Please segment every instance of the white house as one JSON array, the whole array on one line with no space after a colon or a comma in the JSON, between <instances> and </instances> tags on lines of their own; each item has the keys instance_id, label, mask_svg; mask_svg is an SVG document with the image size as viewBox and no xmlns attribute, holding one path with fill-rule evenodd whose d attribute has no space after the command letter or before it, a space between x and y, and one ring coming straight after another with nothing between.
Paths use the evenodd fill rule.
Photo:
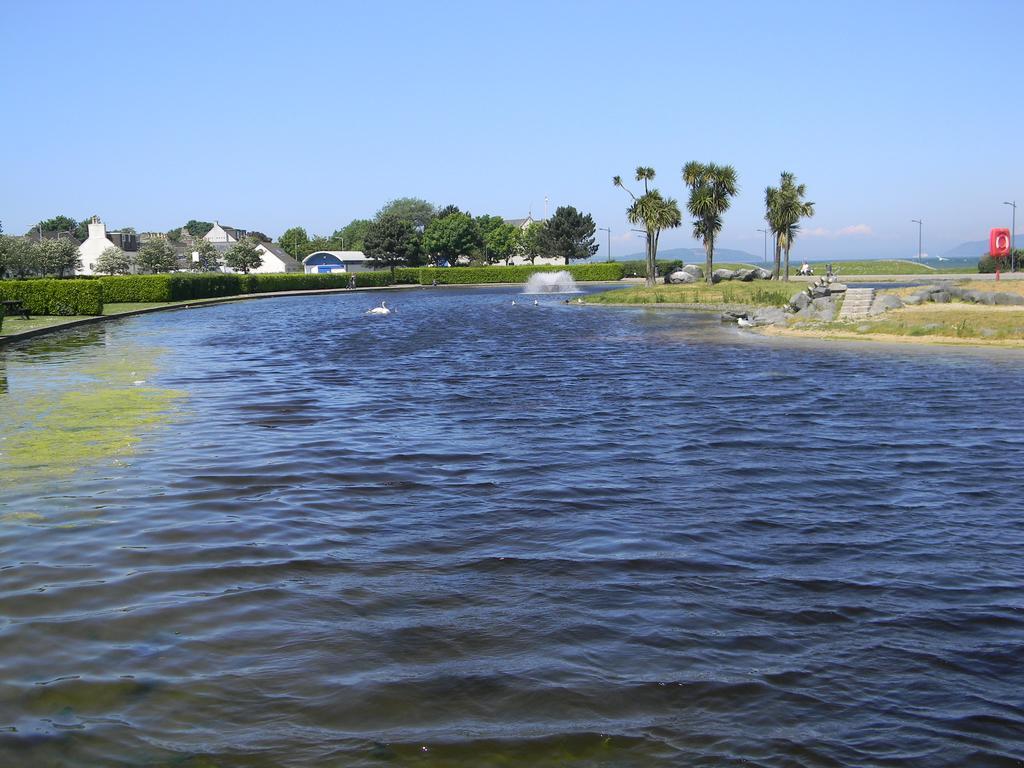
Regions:
<instances>
[{"instance_id":1,"label":"white house","mask_svg":"<svg viewBox=\"0 0 1024 768\"><path fill-rule=\"evenodd\" d=\"M138 248L137 236L130 229L123 232L107 232L105 225L98 217L94 216L88 224L88 238L78 246L78 253L81 260L81 268L75 272L79 275L95 275L95 263L102 252L111 247L134 253Z\"/></svg>"},{"instance_id":2,"label":"white house","mask_svg":"<svg viewBox=\"0 0 1024 768\"><path fill-rule=\"evenodd\" d=\"M244 238L247 233L245 230L220 225L219 222L214 222L213 226L203 237L204 240L213 243L234 243Z\"/></svg>"},{"instance_id":3,"label":"white house","mask_svg":"<svg viewBox=\"0 0 1024 768\"><path fill-rule=\"evenodd\" d=\"M362 251L315 251L303 259L303 265L305 273L363 272L371 270L368 259Z\"/></svg>"}]
</instances>

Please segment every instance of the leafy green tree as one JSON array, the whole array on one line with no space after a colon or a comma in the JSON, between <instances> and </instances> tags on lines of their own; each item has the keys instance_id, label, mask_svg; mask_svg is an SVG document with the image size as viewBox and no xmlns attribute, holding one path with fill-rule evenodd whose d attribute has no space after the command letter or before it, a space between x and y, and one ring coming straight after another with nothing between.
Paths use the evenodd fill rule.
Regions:
<instances>
[{"instance_id":1,"label":"leafy green tree","mask_svg":"<svg viewBox=\"0 0 1024 768\"><path fill-rule=\"evenodd\" d=\"M375 268L389 268L393 277L396 267L410 265L415 258L419 245L418 241L420 236L412 222L401 219L394 215L386 215L378 217L372 222L366 232L363 250Z\"/></svg>"},{"instance_id":2,"label":"leafy green tree","mask_svg":"<svg viewBox=\"0 0 1024 768\"><path fill-rule=\"evenodd\" d=\"M184 226L184 230L193 237L200 238L206 235L214 226L212 222L193 220L188 221Z\"/></svg>"},{"instance_id":3,"label":"leafy green tree","mask_svg":"<svg viewBox=\"0 0 1024 768\"><path fill-rule=\"evenodd\" d=\"M177 257L173 248L164 238L155 238L143 244L138 251L137 262L140 270L154 274L172 272L178 268Z\"/></svg>"},{"instance_id":4,"label":"leafy green tree","mask_svg":"<svg viewBox=\"0 0 1024 768\"><path fill-rule=\"evenodd\" d=\"M532 264L534 263L536 258L544 254L544 222L534 222L530 223L526 229L520 231L519 240L514 255Z\"/></svg>"},{"instance_id":5,"label":"leafy green tree","mask_svg":"<svg viewBox=\"0 0 1024 768\"><path fill-rule=\"evenodd\" d=\"M305 250L309 243L309 238L306 230L302 227L292 227L284 232L279 239L279 245L284 251L297 260L301 260L312 251Z\"/></svg>"},{"instance_id":6,"label":"leafy green tree","mask_svg":"<svg viewBox=\"0 0 1024 768\"><path fill-rule=\"evenodd\" d=\"M90 216L78 221L78 222L73 232L73 236L79 241L84 242L88 237L88 225L93 218L99 218L96 216Z\"/></svg>"},{"instance_id":7,"label":"leafy green tree","mask_svg":"<svg viewBox=\"0 0 1024 768\"><path fill-rule=\"evenodd\" d=\"M598 249L595 236L596 228L594 220L590 214L583 214L572 206L560 206L545 224L542 237L546 251L555 257L564 259L566 266L573 260L587 259L594 255Z\"/></svg>"},{"instance_id":8,"label":"leafy green tree","mask_svg":"<svg viewBox=\"0 0 1024 768\"><path fill-rule=\"evenodd\" d=\"M188 255L188 261L187 266L190 271L202 273L216 272L220 270L220 255L213 243L202 239L197 239L187 251Z\"/></svg>"},{"instance_id":9,"label":"leafy green tree","mask_svg":"<svg viewBox=\"0 0 1024 768\"><path fill-rule=\"evenodd\" d=\"M646 286L652 288L655 284L657 267L656 260L659 238L663 230L681 226L682 218L676 199L663 197L659 190L650 188L649 184L655 177L655 170L650 167L636 167L635 179L644 183L644 194L637 196L625 186L620 176L613 177L613 184L624 189L633 201L627 212L627 220L633 224L643 224L646 235Z\"/></svg>"},{"instance_id":10,"label":"leafy green tree","mask_svg":"<svg viewBox=\"0 0 1024 768\"><path fill-rule=\"evenodd\" d=\"M131 273L133 264L133 258L129 254L114 246L110 246L101 252L92 268L94 272L102 274L115 275L126 275Z\"/></svg>"},{"instance_id":11,"label":"leafy green tree","mask_svg":"<svg viewBox=\"0 0 1024 768\"><path fill-rule=\"evenodd\" d=\"M40 269L43 274L61 277L72 275L82 267L81 260L78 253L78 248L74 241L67 237L60 237L55 239L47 239L38 244Z\"/></svg>"},{"instance_id":12,"label":"leafy green tree","mask_svg":"<svg viewBox=\"0 0 1024 768\"><path fill-rule=\"evenodd\" d=\"M366 234L372 222L366 219L353 219L349 224L333 233L331 239L339 244L339 250L344 250L363 251Z\"/></svg>"},{"instance_id":13,"label":"leafy green tree","mask_svg":"<svg viewBox=\"0 0 1024 768\"><path fill-rule=\"evenodd\" d=\"M18 237L0 236L0 276L22 279L41 273L39 246L28 240Z\"/></svg>"},{"instance_id":14,"label":"leafy green tree","mask_svg":"<svg viewBox=\"0 0 1024 768\"><path fill-rule=\"evenodd\" d=\"M683 182L691 189L686 208L694 218L693 235L703 243L706 255L705 278L708 283L712 282L713 261L715 240L723 225L723 215L730 205L732 197L738 193L737 175L733 166L691 161L686 164L682 171Z\"/></svg>"},{"instance_id":15,"label":"leafy green tree","mask_svg":"<svg viewBox=\"0 0 1024 768\"><path fill-rule=\"evenodd\" d=\"M503 223L491 229L484 236L485 249L486 253L496 260L503 260L507 265L519 247L522 233L519 228L509 224Z\"/></svg>"},{"instance_id":16,"label":"leafy green tree","mask_svg":"<svg viewBox=\"0 0 1024 768\"><path fill-rule=\"evenodd\" d=\"M455 214L462 213L461 209L457 205L449 204L437 210L436 218L443 218Z\"/></svg>"},{"instance_id":17,"label":"leafy green tree","mask_svg":"<svg viewBox=\"0 0 1024 768\"><path fill-rule=\"evenodd\" d=\"M488 264L493 263L501 258L490 252L490 249L487 242L487 236L491 231L504 224L504 219L498 216L485 215L476 216L474 219L480 239L480 254L484 262Z\"/></svg>"},{"instance_id":18,"label":"leafy green tree","mask_svg":"<svg viewBox=\"0 0 1024 768\"><path fill-rule=\"evenodd\" d=\"M172 243L179 244L183 242L182 233L185 231L184 228L176 228L178 229L173 229L165 233L165 236L168 241Z\"/></svg>"},{"instance_id":19,"label":"leafy green tree","mask_svg":"<svg viewBox=\"0 0 1024 768\"><path fill-rule=\"evenodd\" d=\"M766 219L775 241L774 266L774 278L778 280L781 273L783 281L789 281L789 269L790 251L800 229L800 219L814 216L814 203L805 200L806 188L804 184L796 185L794 173L781 172L779 187L767 187L765 191ZM784 264L781 263L783 252L785 256Z\"/></svg>"},{"instance_id":20,"label":"leafy green tree","mask_svg":"<svg viewBox=\"0 0 1024 768\"><path fill-rule=\"evenodd\" d=\"M386 215L391 215L403 220L412 222L416 229L423 232L436 214L435 207L427 201L419 198L405 197L389 201L378 211L375 218L380 218Z\"/></svg>"},{"instance_id":21,"label":"leafy green tree","mask_svg":"<svg viewBox=\"0 0 1024 768\"><path fill-rule=\"evenodd\" d=\"M462 256L472 254L480 245L480 238L474 220L466 213L457 213L431 221L423 235L422 247L436 264L444 262L454 266Z\"/></svg>"},{"instance_id":22,"label":"leafy green tree","mask_svg":"<svg viewBox=\"0 0 1024 768\"><path fill-rule=\"evenodd\" d=\"M260 242L252 237L246 237L233 245L224 255L224 265L235 271L247 274L251 271L259 268L263 262L262 255L258 249Z\"/></svg>"},{"instance_id":23,"label":"leafy green tree","mask_svg":"<svg viewBox=\"0 0 1024 768\"><path fill-rule=\"evenodd\" d=\"M31 234L35 231L51 232L52 231L74 234L78 226L78 222L69 216L59 215L42 221L35 226L31 228L27 234Z\"/></svg>"}]
</instances>

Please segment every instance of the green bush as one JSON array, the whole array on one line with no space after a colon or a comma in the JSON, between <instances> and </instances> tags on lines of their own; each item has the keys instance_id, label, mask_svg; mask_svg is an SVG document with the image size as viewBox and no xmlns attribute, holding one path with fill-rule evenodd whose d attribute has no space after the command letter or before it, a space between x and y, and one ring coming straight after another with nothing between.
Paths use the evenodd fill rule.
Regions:
<instances>
[{"instance_id":1,"label":"green bush","mask_svg":"<svg viewBox=\"0 0 1024 768\"><path fill-rule=\"evenodd\" d=\"M454 285L498 283L525 283L532 274L539 272L569 271L577 281L612 281L621 279L623 275L622 265L616 262L604 262L565 266L551 265L529 266L445 267L425 267L420 269L420 285L431 285L435 280L439 284Z\"/></svg>"},{"instance_id":2,"label":"green bush","mask_svg":"<svg viewBox=\"0 0 1024 768\"><path fill-rule=\"evenodd\" d=\"M980 259L978 263L978 273L994 273L998 267L1001 270L1005 269L1005 264L1002 259L997 259L989 254L985 254Z\"/></svg>"},{"instance_id":3,"label":"green bush","mask_svg":"<svg viewBox=\"0 0 1024 768\"><path fill-rule=\"evenodd\" d=\"M3 324L3 320L5 315L5 308L1 303L0 305L0 331L2 331Z\"/></svg>"},{"instance_id":4,"label":"green bush","mask_svg":"<svg viewBox=\"0 0 1024 768\"><path fill-rule=\"evenodd\" d=\"M31 314L38 315L72 316L79 315L103 315L103 290L99 281L46 279L19 280L0 281L0 299L21 301Z\"/></svg>"},{"instance_id":5,"label":"green bush","mask_svg":"<svg viewBox=\"0 0 1024 768\"><path fill-rule=\"evenodd\" d=\"M627 261L619 262L623 270L624 276L646 277L647 274L646 261L642 260ZM659 260L655 261L660 275L666 275L684 266L684 262L680 260ZM703 261L698 265L703 267Z\"/></svg>"},{"instance_id":6,"label":"green bush","mask_svg":"<svg viewBox=\"0 0 1024 768\"><path fill-rule=\"evenodd\" d=\"M350 272L297 274L254 274L241 276L241 293L261 293L285 291L316 290L347 288L351 277L355 277L356 287L378 287L392 284L390 272L383 271L379 272Z\"/></svg>"},{"instance_id":7,"label":"green bush","mask_svg":"<svg viewBox=\"0 0 1024 768\"><path fill-rule=\"evenodd\" d=\"M171 275L165 274L157 275L134 275L101 277L98 282L102 285L104 302L109 303L166 302L172 300L170 283Z\"/></svg>"}]
</instances>

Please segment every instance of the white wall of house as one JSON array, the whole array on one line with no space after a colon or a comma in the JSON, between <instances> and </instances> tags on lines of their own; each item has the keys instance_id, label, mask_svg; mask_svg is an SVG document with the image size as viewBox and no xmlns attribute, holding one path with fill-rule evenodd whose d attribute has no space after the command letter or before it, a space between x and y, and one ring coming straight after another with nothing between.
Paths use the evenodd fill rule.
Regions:
<instances>
[{"instance_id":1,"label":"white wall of house","mask_svg":"<svg viewBox=\"0 0 1024 768\"><path fill-rule=\"evenodd\" d=\"M215 222L211 230L204 235L203 239L212 243L232 243L237 242L235 238L229 235L227 231L219 225L219 222Z\"/></svg>"},{"instance_id":2,"label":"white wall of house","mask_svg":"<svg viewBox=\"0 0 1024 768\"><path fill-rule=\"evenodd\" d=\"M284 262L274 253L260 244L257 248L263 260L261 266L251 271L253 273L264 274L279 273L283 273L287 272L287 268Z\"/></svg>"},{"instance_id":3,"label":"white wall of house","mask_svg":"<svg viewBox=\"0 0 1024 768\"><path fill-rule=\"evenodd\" d=\"M105 226L100 220L96 219L88 223L88 238L79 246L78 251L82 266L75 273L81 275L91 275L95 274L94 266L101 253L108 248L117 248L107 237Z\"/></svg>"}]
</instances>

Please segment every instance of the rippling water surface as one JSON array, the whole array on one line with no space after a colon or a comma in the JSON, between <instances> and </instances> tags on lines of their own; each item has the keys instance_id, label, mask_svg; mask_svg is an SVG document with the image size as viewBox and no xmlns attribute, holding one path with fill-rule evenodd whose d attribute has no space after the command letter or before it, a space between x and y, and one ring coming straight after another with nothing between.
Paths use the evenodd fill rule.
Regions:
<instances>
[{"instance_id":1,"label":"rippling water surface","mask_svg":"<svg viewBox=\"0 0 1024 768\"><path fill-rule=\"evenodd\" d=\"M27 402L112 383L95 372L146 360L145 388L176 394L160 402L164 417L137 426L120 450L6 476L0 496L0 765L7 766L786 766L1014 766L1024 760L1024 449L1018 405L1024 386L1024 354L859 345L787 345L743 335L703 315L524 303L507 290L395 292L396 315L372 319L361 314L376 298L367 294L264 300L141 317L0 350L0 402L10 431L31 421Z\"/></svg>"}]
</instances>

